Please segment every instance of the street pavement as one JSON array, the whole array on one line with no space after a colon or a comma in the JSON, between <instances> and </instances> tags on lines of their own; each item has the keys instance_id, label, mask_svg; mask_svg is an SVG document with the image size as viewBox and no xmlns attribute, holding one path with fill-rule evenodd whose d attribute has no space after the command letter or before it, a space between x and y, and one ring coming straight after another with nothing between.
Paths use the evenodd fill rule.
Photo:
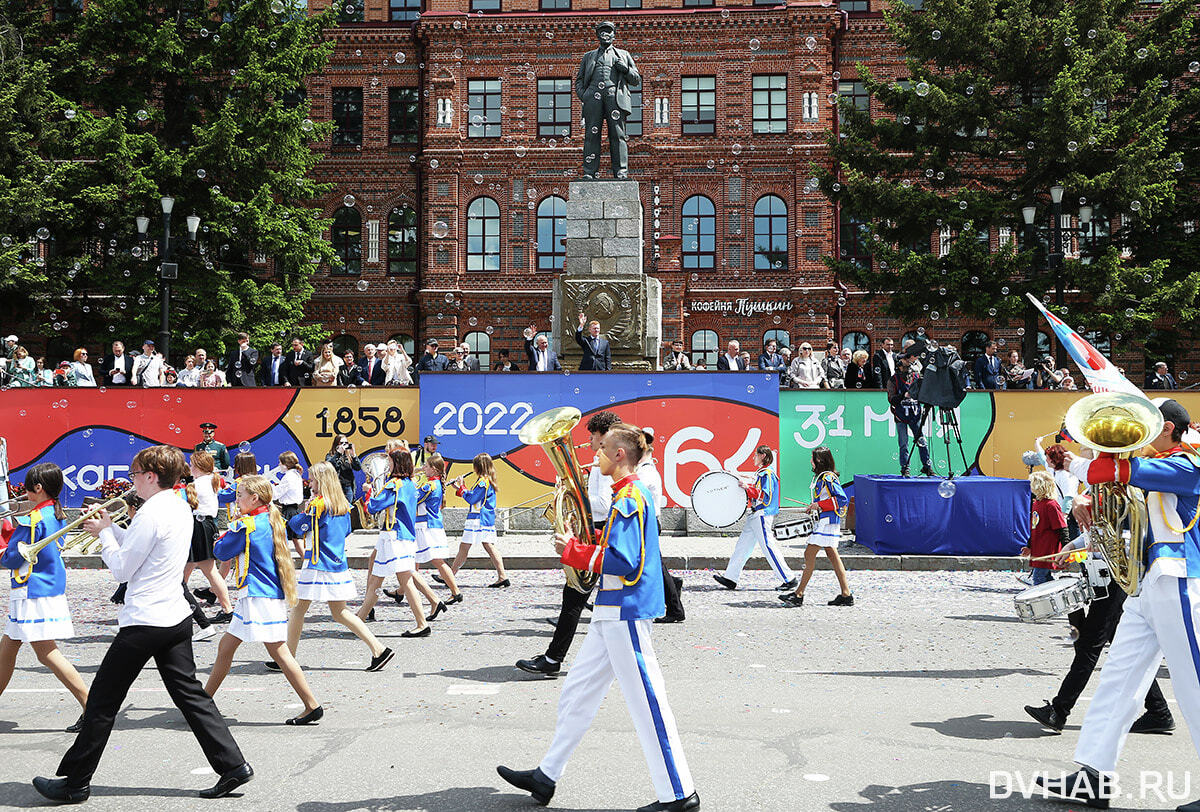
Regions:
<instances>
[{"instance_id":1,"label":"street pavement","mask_svg":"<svg viewBox=\"0 0 1200 812\"><path fill-rule=\"evenodd\" d=\"M686 624L654 626L654 642L697 789L707 810L833 810L840 812L1069 809L1044 800L989 799L989 787L1029 782L1036 770L1067 770L1094 681L1062 736L1045 735L1021 708L1052 696L1072 656L1064 619L1024 625L1015 618L1011 599L1020 587L1011 572L850 572L857 605L844 609L824 605L837 591L831 572L816 572L803 609L780 604L770 572L748 571L736 593L715 586L708 571L687 571L685 577ZM514 669L513 661L545 650L563 579L555 570L514 570L510 590L485 589L494 573L478 569L462 572L466 601L435 621L432 637L414 640L398 636L413 624L405 609L383 601L372 629L399 652L385 672L364 673L369 652L318 605L311 611L298 656L327 715L312 729L282 725L300 706L282 675L264 670L262 646L243 644L217 702L257 774L239 798L205 803L193 795L215 779L152 669L135 684L95 778L90 808L98 810L293 809L301 812L526 810L533 802L499 780L494 766L534 767L552 736L561 680L537 678ZM60 731L79 715L73 700L25 648L10 687L0 700L1 806L13 809L41 804L28 782L35 774L52 775L72 736ZM619 689L614 687L559 783L553 808L594 812L632 809L653 800L652 786ZM1124 789L1133 794L1114 809L1169 809L1200 796L1195 753L1179 716L1174 736L1130 736L1121 765ZM115 630L111 578L101 570L71 569L68 588L78 636L62 648L89 681ZM198 665L205 674L216 652L215 641L195 644ZM1170 681L1161 683L1174 707Z\"/></svg>"}]
</instances>

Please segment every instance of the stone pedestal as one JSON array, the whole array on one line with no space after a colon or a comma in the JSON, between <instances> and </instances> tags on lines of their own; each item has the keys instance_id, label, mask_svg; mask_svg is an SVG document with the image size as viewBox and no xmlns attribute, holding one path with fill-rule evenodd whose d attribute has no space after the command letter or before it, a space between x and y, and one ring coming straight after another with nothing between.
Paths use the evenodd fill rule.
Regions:
<instances>
[{"instance_id":1,"label":"stone pedestal","mask_svg":"<svg viewBox=\"0 0 1200 812\"><path fill-rule=\"evenodd\" d=\"M579 311L601 323L601 330L610 342L614 369L644 370L655 368L660 354L662 301L660 281L643 273L643 218L637 182L632 180L592 181L581 180L570 183L567 205L564 272L554 282L552 322L554 326L553 345L565 368L577 369L582 353L574 339Z\"/></svg>"}]
</instances>

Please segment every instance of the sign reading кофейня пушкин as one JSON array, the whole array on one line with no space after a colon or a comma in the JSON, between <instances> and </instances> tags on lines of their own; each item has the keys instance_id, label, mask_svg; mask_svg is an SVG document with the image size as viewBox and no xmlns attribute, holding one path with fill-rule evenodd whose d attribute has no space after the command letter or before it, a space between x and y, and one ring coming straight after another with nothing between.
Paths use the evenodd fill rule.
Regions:
<instances>
[{"instance_id":1,"label":"sign reading \u043a\u043e\u0444\u0435\u0439\u043d\u044f \u043f\u0443\u0448\u043a\u0438\u043d","mask_svg":"<svg viewBox=\"0 0 1200 812\"><path fill-rule=\"evenodd\" d=\"M766 314L784 312L793 310L794 306L791 301L779 300L763 300L746 297L731 299L695 299L690 301L689 306L690 310L696 313L703 312L726 313L738 316L752 316L756 314Z\"/></svg>"}]
</instances>

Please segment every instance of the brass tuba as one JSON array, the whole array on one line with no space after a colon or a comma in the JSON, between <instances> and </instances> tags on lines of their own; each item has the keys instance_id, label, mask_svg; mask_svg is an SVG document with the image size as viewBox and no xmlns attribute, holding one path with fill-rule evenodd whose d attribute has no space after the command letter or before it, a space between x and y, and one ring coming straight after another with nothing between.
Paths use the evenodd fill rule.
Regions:
<instances>
[{"instance_id":1,"label":"brass tuba","mask_svg":"<svg viewBox=\"0 0 1200 812\"><path fill-rule=\"evenodd\" d=\"M548 456L557 473L558 481L553 500L553 521L555 532L559 534L575 533L585 543L591 543L595 537L595 529L587 492L586 476L576 457L575 448L571 441L571 433L581 418L581 412L573 407L560 407L542 413L528 420L521 429L518 439L526 445L540 445ZM599 574L564 566L568 585L584 594L589 594L599 579Z\"/></svg>"},{"instance_id":2,"label":"brass tuba","mask_svg":"<svg viewBox=\"0 0 1200 812\"><path fill-rule=\"evenodd\" d=\"M377 495L389 478L391 471L391 461L389 455L384 452L373 452L361 458L361 467L367 479L367 483L373 495ZM370 530L378 528L378 523L368 509L366 495L354 503L359 512L361 528Z\"/></svg>"},{"instance_id":3,"label":"brass tuba","mask_svg":"<svg viewBox=\"0 0 1200 812\"><path fill-rule=\"evenodd\" d=\"M1129 595L1138 594L1145 561L1145 539L1150 525L1144 492L1124 483L1114 482L1091 485L1093 527L1090 534L1109 566L1113 580ZM1157 407L1144 397L1113 392L1088 395L1070 406L1063 424L1071 439L1088 448L1127 459L1152 442L1162 432L1163 418ZM1127 547L1123 537L1123 527L1128 522L1129 542Z\"/></svg>"}]
</instances>

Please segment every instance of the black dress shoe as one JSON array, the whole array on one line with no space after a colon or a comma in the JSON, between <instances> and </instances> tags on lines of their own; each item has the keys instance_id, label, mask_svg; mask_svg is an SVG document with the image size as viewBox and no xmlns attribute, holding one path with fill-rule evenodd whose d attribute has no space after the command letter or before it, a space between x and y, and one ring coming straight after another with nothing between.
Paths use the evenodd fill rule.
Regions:
<instances>
[{"instance_id":1,"label":"black dress shoe","mask_svg":"<svg viewBox=\"0 0 1200 812\"><path fill-rule=\"evenodd\" d=\"M833 599L829 601L827 605L834 606L854 606L854 599L853 595L842 595L840 594Z\"/></svg>"},{"instance_id":2,"label":"black dress shoe","mask_svg":"<svg viewBox=\"0 0 1200 812\"><path fill-rule=\"evenodd\" d=\"M511 586L511 581L507 578L505 578L487 586L490 588L507 588Z\"/></svg>"},{"instance_id":3,"label":"black dress shoe","mask_svg":"<svg viewBox=\"0 0 1200 812\"><path fill-rule=\"evenodd\" d=\"M82 787L69 787L66 778L46 778L38 776L34 778L32 783L37 792L47 799L62 804L73 804L85 802L90 797L90 786L86 785Z\"/></svg>"},{"instance_id":4,"label":"black dress shoe","mask_svg":"<svg viewBox=\"0 0 1200 812\"><path fill-rule=\"evenodd\" d=\"M302 726L314 724L324 717L323 706L319 706L299 716L293 717L286 720L285 724L291 726Z\"/></svg>"},{"instance_id":5,"label":"black dress shoe","mask_svg":"<svg viewBox=\"0 0 1200 812\"><path fill-rule=\"evenodd\" d=\"M1092 808L1108 810L1114 791L1111 777L1103 778L1097 773L1084 767L1075 773L1059 778L1051 778L1044 776L1035 776L1034 783L1042 788L1047 796L1083 803Z\"/></svg>"},{"instance_id":6,"label":"black dress shoe","mask_svg":"<svg viewBox=\"0 0 1200 812\"><path fill-rule=\"evenodd\" d=\"M731 580L721 575L713 575L714 580L719 584L727 589L732 590L737 589L737 582Z\"/></svg>"},{"instance_id":7,"label":"black dress shoe","mask_svg":"<svg viewBox=\"0 0 1200 812\"><path fill-rule=\"evenodd\" d=\"M561 669L561 663L552 662L544 655L538 655L530 660L517 660L516 667L528 673L540 674L548 676L554 676L558 675Z\"/></svg>"},{"instance_id":8,"label":"black dress shoe","mask_svg":"<svg viewBox=\"0 0 1200 812\"><path fill-rule=\"evenodd\" d=\"M666 616L656 618L652 621L655 623L667 624L672 623L679 623L684 622L686 616L678 615L664 615Z\"/></svg>"},{"instance_id":9,"label":"black dress shoe","mask_svg":"<svg viewBox=\"0 0 1200 812\"><path fill-rule=\"evenodd\" d=\"M1055 732L1061 732L1065 724L1065 719L1054 707L1051 703L1047 702L1042 706L1024 706L1026 712L1043 726Z\"/></svg>"},{"instance_id":10,"label":"black dress shoe","mask_svg":"<svg viewBox=\"0 0 1200 812\"><path fill-rule=\"evenodd\" d=\"M1200 799L1186 804L1181 805L1176 808L1176 812L1200 812Z\"/></svg>"},{"instance_id":11,"label":"black dress shoe","mask_svg":"<svg viewBox=\"0 0 1200 812\"><path fill-rule=\"evenodd\" d=\"M233 618L233 612L231 611L227 612L221 611L209 618L210 624L229 624Z\"/></svg>"},{"instance_id":12,"label":"black dress shoe","mask_svg":"<svg viewBox=\"0 0 1200 812\"><path fill-rule=\"evenodd\" d=\"M445 584L445 581L440 574L436 574L436 573L431 576L434 581L441 584Z\"/></svg>"},{"instance_id":13,"label":"black dress shoe","mask_svg":"<svg viewBox=\"0 0 1200 812\"><path fill-rule=\"evenodd\" d=\"M198 599L202 600L209 606L215 605L217 598L214 592L209 588L201 588L193 590L193 595Z\"/></svg>"},{"instance_id":14,"label":"black dress shoe","mask_svg":"<svg viewBox=\"0 0 1200 812\"><path fill-rule=\"evenodd\" d=\"M403 632L400 636L404 638L423 638L431 635L431 626L427 626L420 630L410 630Z\"/></svg>"},{"instance_id":15,"label":"black dress shoe","mask_svg":"<svg viewBox=\"0 0 1200 812\"><path fill-rule=\"evenodd\" d=\"M278 663L273 660L263 662L265 667L270 671L281 672L282 668Z\"/></svg>"},{"instance_id":16,"label":"black dress shoe","mask_svg":"<svg viewBox=\"0 0 1200 812\"><path fill-rule=\"evenodd\" d=\"M556 783L548 778L538 769L527 771L518 771L502 766L497 766L497 772L504 780L513 786L529 792L538 803L544 806L548 804L554 795Z\"/></svg>"},{"instance_id":17,"label":"black dress shoe","mask_svg":"<svg viewBox=\"0 0 1200 812\"><path fill-rule=\"evenodd\" d=\"M65 732L78 733L83 729L84 715L82 712L81 714L75 722L69 726L65 728Z\"/></svg>"},{"instance_id":18,"label":"black dress shoe","mask_svg":"<svg viewBox=\"0 0 1200 812\"><path fill-rule=\"evenodd\" d=\"M254 771L248 763L243 763L242 765L222 775L213 786L198 793L201 798L211 799L225 797L238 787L249 782L254 777Z\"/></svg>"},{"instance_id":19,"label":"black dress shoe","mask_svg":"<svg viewBox=\"0 0 1200 812\"><path fill-rule=\"evenodd\" d=\"M787 592L795 590L799 583L798 577L794 577L790 580L782 583L775 588L778 592Z\"/></svg>"},{"instance_id":20,"label":"black dress shoe","mask_svg":"<svg viewBox=\"0 0 1200 812\"><path fill-rule=\"evenodd\" d=\"M376 622L375 608L373 608L368 614L366 618L365 617L365 622Z\"/></svg>"},{"instance_id":21,"label":"black dress shoe","mask_svg":"<svg viewBox=\"0 0 1200 812\"><path fill-rule=\"evenodd\" d=\"M446 602L439 602L432 612L427 615L426 619L430 621L434 620L442 613L448 610L448 606Z\"/></svg>"},{"instance_id":22,"label":"black dress shoe","mask_svg":"<svg viewBox=\"0 0 1200 812\"><path fill-rule=\"evenodd\" d=\"M1169 734L1175 729L1175 723L1172 715L1168 712L1161 714L1147 711L1134 722L1130 729L1130 733L1155 734Z\"/></svg>"},{"instance_id":23,"label":"black dress shoe","mask_svg":"<svg viewBox=\"0 0 1200 812\"><path fill-rule=\"evenodd\" d=\"M698 793L694 792L686 798L667 802L656 801L652 803L638 808L637 812L692 812L700 809L700 802Z\"/></svg>"},{"instance_id":24,"label":"black dress shoe","mask_svg":"<svg viewBox=\"0 0 1200 812\"><path fill-rule=\"evenodd\" d=\"M372 657L371 663L365 670L369 672L376 672L381 670L394 658L394 652L390 647L384 649L379 655Z\"/></svg>"},{"instance_id":25,"label":"black dress shoe","mask_svg":"<svg viewBox=\"0 0 1200 812\"><path fill-rule=\"evenodd\" d=\"M383 594L388 597L393 599L396 603L402 605L405 598L403 593L399 589L388 591L390 590L384 589Z\"/></svg>"},{"instance_id":26,"label":"black dress shoe","mask_svg":"<svg viewBox=\"0 0 1200 812\"><path fill-rule=\"evenodd\" d=\"M463 602L463 596L461 592L453 596L445 602L446 606Z\"/></svg>"},{"instance_id":27,"label":"black dress shoe","mask_svg":"<svg viewBox=\"0 0 1200 812\"><path fill-rule=\"evenodd\" d=\"M799 607L803 605L804 598L803 594L789 593L784 593L778 597L781 601L792 606Z\"/></svg>"}]
</instances>

